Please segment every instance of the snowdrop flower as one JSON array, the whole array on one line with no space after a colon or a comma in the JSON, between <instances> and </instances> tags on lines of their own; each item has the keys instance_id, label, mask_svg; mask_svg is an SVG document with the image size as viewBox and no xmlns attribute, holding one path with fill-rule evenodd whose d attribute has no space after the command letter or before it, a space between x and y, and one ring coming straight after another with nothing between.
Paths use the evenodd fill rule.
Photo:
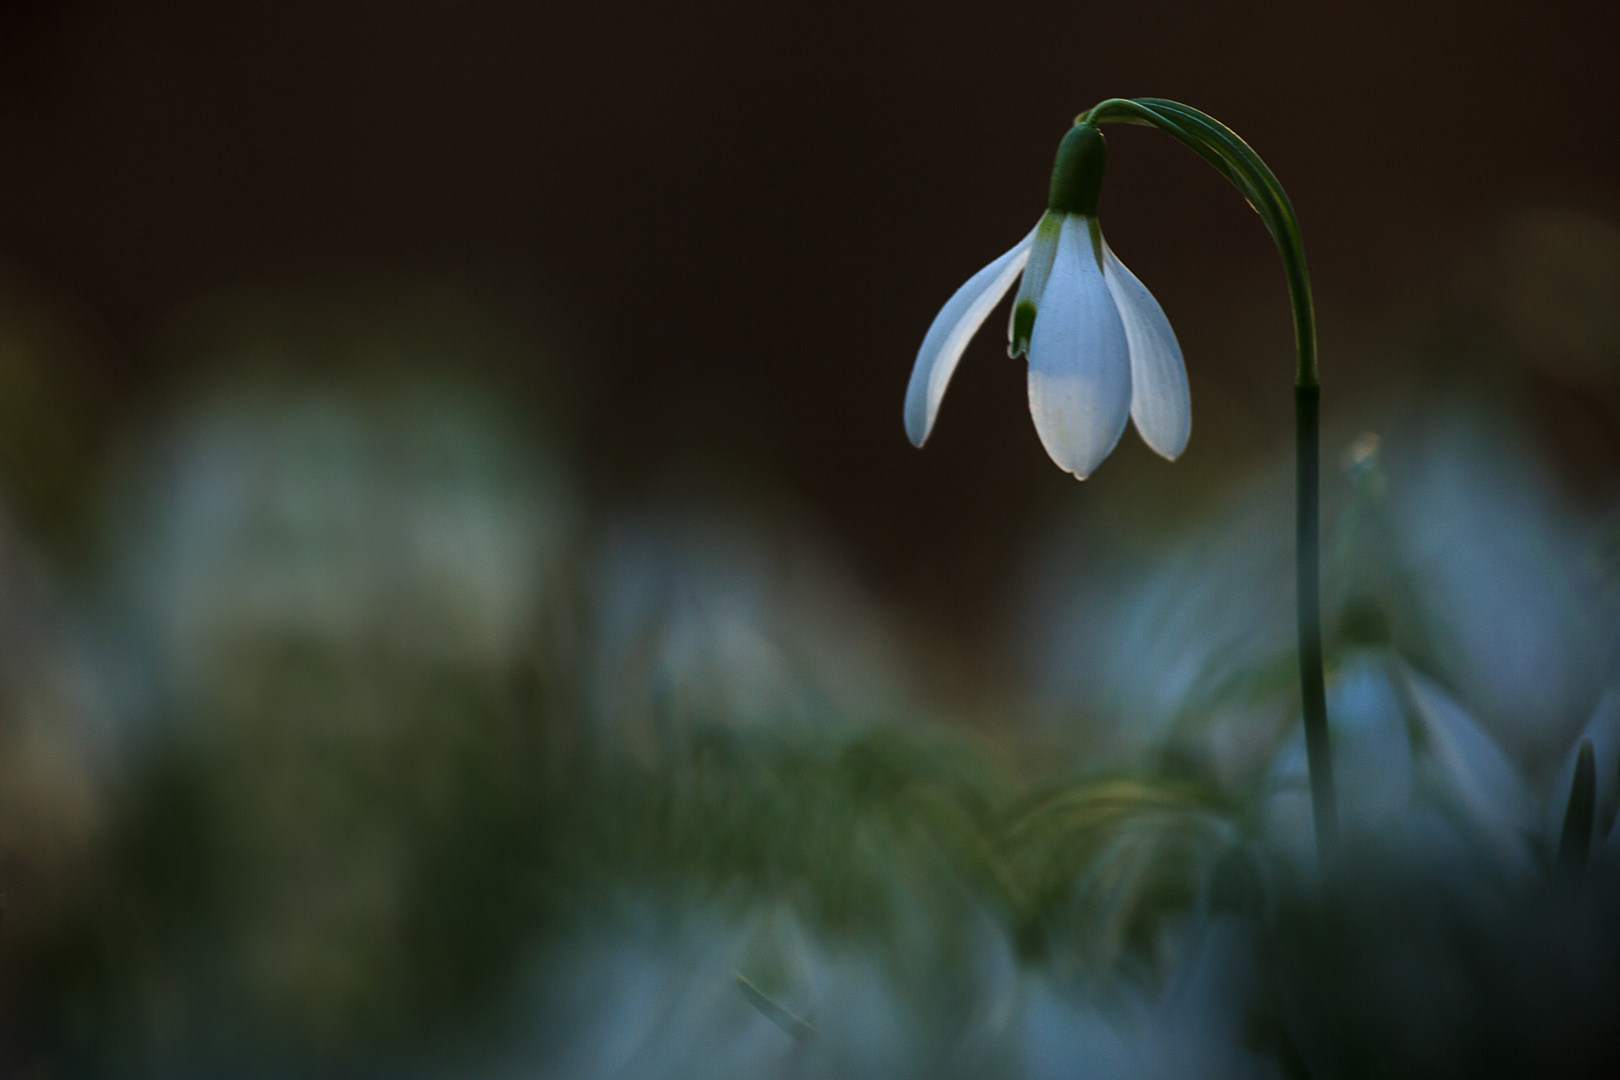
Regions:
<instances>
[{"instance_id":1,"label":"snowdrop flower","mask_svg":"<svg viewBox=\"0 0 1620 1080\"><path fill-rule=\"evenodd\" d=\"M1060 144L1050 189L1049 207L1036 226L1019 244L978 272L953 295L933 321L917 357L904 404L907 435L919 447L931 432L945 389L969 340L1021 273L1022 280L1009 325L1009 356L1027 355L1029 405L1041 442L1055 463L1084 480L1114 448L1129 416L1148 445L1168 459L1176 458L1187 444L1191 420L1187 379L1179 344L1158 302L1105 244L1095 213L1105 166L1105 141L1094 124L1080 123L1071 128Z\"/></svg>"},{"instance_id":2,"label":"snowdrop flower","mask_svg":"<svg viewBox=\"0 0 1620 1080\"><path fill-rule=\"evenodd\" d=\"M1510 880L1526 878L1537 866L1532 843L1534 798L1515 767L1486 730L1440 686L1385 649L1357 649L1345 655L1328 693L1333 726L1334 773L1344 781L1339 807L1347 833L1363 840L1379 840L1433 866L1452 855L1455 870L1480 865ZM1281 748L1272 766L1265 815L1267 840L1301 870L1313 860L1303 732L1296 732ZM1469 861L1468 851L1483 858Z\"/></svg>"},{"instance_id":3,"label":"snowdrop flower","mask_svg":"<svg viewBox=\"0 0 1620 1080\"><path fill-rule=\"evenodd\" d=\"M1447 850L1459 852L1458 840L1484 859L1475 865L1510 883L1534 880L1555 869L1579 873L1586 865L1620 866L1620 829L1614 828L1620 797L1620 688L1607 691L1563 757L1562 765L1540 798L1487 729L1441 686L1386 649L1351 650L1330 687L1335 775L1345 780L1340 807L1347 833L1401 844L1435 868ZM1303 738L1297 733L1281 747L1272 767L1264 816L1268 838L1279 852L1299 863L1311 857Z\"/></svg>"}]
</instances>

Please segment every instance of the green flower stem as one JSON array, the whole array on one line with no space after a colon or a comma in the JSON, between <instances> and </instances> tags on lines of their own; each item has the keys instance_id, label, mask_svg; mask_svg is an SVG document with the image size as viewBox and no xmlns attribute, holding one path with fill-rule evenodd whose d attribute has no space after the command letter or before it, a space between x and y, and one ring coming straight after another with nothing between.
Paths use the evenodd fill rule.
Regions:
<instances>
[{"instance_id":1,"label":"green flower stem","mask_svg":"<svg viewBox=\"0 0 1620 1080\"><path fill-rule=\"evenodd\" d=\"M1289 199L1272 172L1245 142L1224 125L1190 106L1158 98L1122 99L1107 99L1076 119L1078 123L1127 122L1157 127L1172 135L1206 159L1241 192L1266 223L1282 258L1293 310L1298 360L1295 389L1296 427L1296 595L1302 703L1317 845L1324 870L1337 861L1338 829L1327 720L1320 611L1319 560L1319 396L1314 308L1298 223Z\"/></svg>"}]
</instances>

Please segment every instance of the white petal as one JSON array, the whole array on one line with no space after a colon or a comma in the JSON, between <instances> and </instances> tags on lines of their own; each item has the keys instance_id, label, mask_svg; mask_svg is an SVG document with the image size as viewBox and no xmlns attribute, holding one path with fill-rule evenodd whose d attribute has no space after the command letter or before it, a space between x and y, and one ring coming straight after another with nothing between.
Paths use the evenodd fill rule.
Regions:
<instances>
[{"instance_id":1,"label":"white petal","mask_svg":"<svg viewBox=\"0 0 1620 1080\"><path fill-rule=\"evenodd\" d=\"M1104 244L1105 278L1119 310L1129 345L1132 386L1131 416L1144 441L1161 455L1174 461L1186 446L1190 433L1191 420L1189 388L1181 350L1173 331L1159 304L1145 287Z\"/></svg>"},{"instance_id":2,"label":"white petal","mask_svg":"<svg viewBox=\"0 0 1620 1080\"><path fill-rule=\"evenodd\" d=\"M1339 671L1328 688L1327 699L1332 757L1340 810L1347 829L1373 830L1400 819L1411 807L1416 775L1416 765L1400 697L1379 654L1360 650L1343 655Z\"/></svg>"},{"instance_id":3,"label":"white petal","mask_svg":"<svg viewBox=\"0 0 1620 1080\"><path fill-rule=\"evenodd\" d=\"M1117 444L1129 415L1131 396L1129 347L1119 312L1106 284L1088 219L1072 214L1064 219L1055 261L1043 295L1029 346L1028 388L1031 411L1041 441L1055 463L1084 480Z\"/></svg>"},{"instance_id":4,"label":"white petal","mask_svg":"<svg viewBox=\"0 0 1620 1080\"><path fill-rule=\"evenodd\" d=\"M1485 730L1436 683L1402 665L1417 713L1427 749L1454 803L1469 819L1504 867L1516 872L1530 868L1530 850L1525 841L1532 824L1531 798L1516 770Z\"/></svg>"},{"instance_id":5,"label":"white petal","mask_svg":"<svg viewBox=\"0 0 1620 1080\"><path fill-rule=\"evenodd\" d=\"M969 341L1024 267L1035 235L1033 229L1020 243L972 276L944 305L929 328L918 354L907 390L904 412L907 435L913 444L920 447L931 432L945 389Z\"/></svg>"}]
</instances>

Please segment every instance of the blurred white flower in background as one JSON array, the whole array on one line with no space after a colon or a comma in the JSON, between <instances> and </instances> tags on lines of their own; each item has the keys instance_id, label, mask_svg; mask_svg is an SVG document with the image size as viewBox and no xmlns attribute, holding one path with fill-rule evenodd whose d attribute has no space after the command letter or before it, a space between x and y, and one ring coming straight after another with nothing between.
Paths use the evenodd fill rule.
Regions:
<instances>
[{"instance_id":1,"label":"blurred white flower in background","mask_svg":"<svg viewBox=\"0 0 1620 1080\"><path fill-rule=\"evenodd\" d=\"M1330 728L1340 816L1348 844L1377 844L1387 855L1402 855L1415 861L1447 861L1462 882L1482 870L1502 881L1524 881L1542 862L1532 842L1536 804L1519 772L1494 741L1440 686L1412 669L1387 649L1360 649L1344 654L1330 683L1328 697ZM1317 872L1303 734L1296 730L1283 744L1268 773L1264 789L1264 829L1270 848L1292 861L1299 881L1313 880Z\"/></svg>"},{"instance_id":2,"label":"blurred white flower in background","mask_svg":"<svg viewBox=\"0 0 1620 1080\"><path fill-rule=\"evenodd\" d=\"M1560 751L1599 695L1615 642L1616 613L1605 608L1590 561L1595 525L1558 496L1559 485L1528 447L1487 417L1451 414L1428 427L1418 437L1392 451L1384 463L1390 477L1387 515L1420 605L1428 613L1436 664L1473 710L1513 754L1535 759Z\"/></svg>"},{"instance_id":3,"label":"blurred white flower in background","mask_svg":"<svg viewBox=\"0 0 1620 1080\"><path fill-rule=\"evenodd\" d=\"M529 646L538 612L554 591L577 516L571 492L554 464L518 438L512 420L474 391L431 385L344 395L319 391L244 387L217 395L180 415L149 460L129 572L161 669L185 688L233 650L267 637L305 638L339 650L379 648L405 656L500 667Z\"/></svg>"},{"instance_id":4,"label":"blurred white flower in background","mask_svg":"<svg viewBox=\"0 0 1620 1080\"><path fill-rule=\"evenodd\" d=\"M1615 888L1620 885L1620 833L1603 821L1603 808L1612 807L1620 755L1615 692L1606 694L1550 784L1531 783L1485 732L1440 686L1382 651L1366 650L1348 659L1329 691L1339 803L1351 871L1332 878L1338 902L1273 920L1284 946L1270 952L1279 986L1313 1014L1300 1034L1316 1062L1356 1057L1386 1062L1393 1075L1424 1075L1437 1061L1466 1075L1535 1073L1545 1066L1558 1075L1607 1075L1612 1072L1616 978ZM1296 884L1317 881L1302 750L1296 737L1278 755L1264 798L1264 837L1272 853L1293 867ZM1596 791L1599 814L1579 820L1593 804L1571 796L1582 746L1598 746L1596 775L1612 777ZM1566 831L1566 813L1580 823Z\"/></svg>"},{"instance_id":5,"label":"blurred white flower in background","mask_svg":"<svg viewBox=\"0 0 1620 1080\"><path fill-rule=\"evenodd\" d=\"M815 531L723 510L688 508L622 515L607 531L592 565L590 592L591 712L607 740L645 760L658 761L701 727L760 727L826 734L901 715L914 705L894 640L881 617L848 576L807 538Z\"/></svg>"},{"instance_id":6,"label":"blurred white flower in background","mask_svg":"<svg viewBox=\"0 0 1620 1080\"><path fill-rule=\"evenodd\" d=\"M959 1025L928 1011L928 990L908 983L868 948L831 943L809 932L789 911L766 903L737 916L706 907L675 913L666 902L631 908L560 940L540 961L528 1042L489 1075L555 1077L559 1080L814 1077L915 1077L1001 1075L1003 1070L983 1071L999 1051L974 1043L978 1024ZM954 971L954 988L968 993L976 981L996 980L996 971Z\"/></svg>"},{"instance_id":7,"label":"blurred white flower in background","mask_svg":"<svg viewBox=\"0 0 1620 1080\"><path fill-rule=\"evenodd\" d=\"M1146 546L1135 536L1110 535L1106 527L1086 523L1055 534L1037 562L1027 590L1031 615L1027 654L1036 696L1049 714L1080 719L1093 752L1114 761L1132 758L1175 737L1195 718L1220 776L1237 785L1254 772L1291 716L1288 690L1296 679L1290 506L1282 499L1251 494L1187 535Z\"/></svg>"},{"instance_id":8,"label":"blurred white flower in background","mask_svg":"<svg viewBox=\"0 0 1620 1080\"><path fill-rule=\"evenodd\" d=\"M1348 842L1378 848L1381 858L1403 858L1429 873L1446 866L1452 885L1484 882L1515 887L1546 880L1554 868L1574 790L1577 761L1583 743L1594 748L1595 784L1588 861L1620 869L1620 833L1613 828L1620 795L1620 691L1607 690L1563 756L1560 769L1544 785L1535 785L1487 732L1445 689L1387 650L1362 649L1344 656L1329 686L1329 712L1340 815ZM1263 784L1263 831L1270 848L1291 862L1298 880L1312 880L1317 871L1302 732L1295 731L1281 746Z\"/></svg>"},{"instance_id":9,"label":"blurred white flower in background","mask_svg":"<svg viewBox=\"0 0 1620 1080\"><path fill-rule=\"evenodd\" d=\"M1323 609L1330 650L1386 641L1449 686L1508 756L1534 770L1562 752L1602 687L1616 641L1614 611L1596 581L1589 557L1595 524L1558 498L1556 485L1507 425L1483 415L1454 412L1421 429L1386 432L1372 463L1354 462L1349 483L1327 484ZM1096 738L1127 756L1175 739L1195 750L1225 783L1242 784L1264 767L1272 741L1293 718L1290 690L1294 669L1293 572L1285 481L1279 471L1187 537L1135 558L1095 530L1077 530L1055 545L1035 583L1035 678L1053 707L1097 720Z\"/></svg>"},{"instance_id":10,"label":"blurred white flower in background","mask_svg":"<svg viewBox=\"0 0 1620 1080\"><path fill-rule=\"evenodd\" d=\"M1199 922L1184 932L1183 951L1167 975L1150 989L1120 979L1086 992L1061 991L1037 974L1027 975L1027 992L1019 1022L1020 1076L1033 1080L1109 1080L1264 1077L1282 1076L1275 1063L1248 1044L1248 1017L1256 996L1256 963L1247 929L1236 919L1219 917Z\"/></svg>"},{"instance_id":11,"label":"blurred white flower in background","mask_svg":"<svg viewBox=\"0 0 1620 1080\"><path fill-rule=\"evenodd\" d=\"M679 1080L686 1077L1002 1077L1012 1080L1126 1080L1137 1077L1268 1077L1281 1075L1272 1061L1248 1042L1249 1017L1259 989L1249 930L1230 916L1187 920L1177 929L1175 953L1165 971L1150 978L1059 980L1041 968L1016 965L1004 937L987 935L978 956L967 966L921 976L937 983L930 987L879 962L870 950L827 942L810 933L787 911L766 905L739 917L708 910L678 916L646 907L572 934L541 961L529 1041L488 1075ZM939 1010L942 991L969 1004Z\"/></svg>"},{"instance_id":12,"label":"blurred white flower in background","mask_svg":"<svg viewBox=\"0 0 1620 1080\"><path fill-rule=\"evenodd\" d=\"M225 867L221 891L194 890L167 901L207 945L187 951L153 949L128 961L142 980L170 987L176 1037L189 1053L207 1053L206 1031L225 1021L244 1025L236 1054L292 1045L345 1046L380 1024L408 1027L439 979L464 978L479 986L478 934L517 934L500 896L506 868L499 855L524 807L520 794L543 762L543 715L523 682L536 665L546 616L563 605L567 551L578 522L571 488L556 465L492 399L465 385L397 380L343 384L243 383L194 401L162 427L125 473L116 597L129 660L129 748L162 755L174 788L154 792L206 817L191 841L158 832L152 845L185 844L188 858ZM488 925L454 910L441 881L452 873L471 876L454 901L489 893ZM451 943L424 957L414 942L426 933ZM156 1008L137 994L134 1008Z\"/></svg>"}]
</instances>

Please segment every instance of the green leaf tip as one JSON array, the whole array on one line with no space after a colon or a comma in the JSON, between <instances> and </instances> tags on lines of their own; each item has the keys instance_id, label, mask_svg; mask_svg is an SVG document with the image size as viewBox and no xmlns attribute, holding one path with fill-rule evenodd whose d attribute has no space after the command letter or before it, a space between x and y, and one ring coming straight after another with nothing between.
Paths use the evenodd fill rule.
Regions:
<instances>
[{"instance_id":1,"label":"green leaf tip","mask_svg":"<svg viewBox=\"0 0 1620 1080\"><path fill-rule=\"evenodd\" d=\"M1016 359L1026 353L1037 312L1036 305L1028 299L1017 301L1014 309L1012 333L1008 349L1009 358Z\"/></svg>"},{"instance_id":2,"label":"green leaf tip","mask_svg":"<svg viewBox=\"0 0 1620 1080\"><path fill-rule=\"evenodd\" d=\"M1585 868L1593 830L1596 798L1596 773L1594 748L1590 738L1583 738L1579 747L1568 806L1564 819L1555 865L1558 876L1578 876Z\"/></svg>"}]
</instances>

